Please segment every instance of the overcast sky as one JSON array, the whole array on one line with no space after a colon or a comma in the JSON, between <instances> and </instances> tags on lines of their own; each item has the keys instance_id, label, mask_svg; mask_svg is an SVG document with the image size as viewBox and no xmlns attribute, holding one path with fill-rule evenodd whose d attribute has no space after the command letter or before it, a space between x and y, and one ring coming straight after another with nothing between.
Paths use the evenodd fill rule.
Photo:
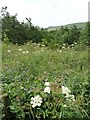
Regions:
<instances>
[{"instance_id":1,"label":"overcast sky","mask_svg":"<svg viewBox=\"0 0 90 120\"><path fill-rule=\"evenodd\" d=\"M7 11L10 12L11 15L14 15L16 12L18 15L17 17L19 21L25 21L26 16L28 18L30 17L32 20L32 24L42 27L56 26L63 25L67 24L80 22L84 22L88 21L88 4L89 0L0 0L2 4L2 6L6 6L8 7Z\"/></svg>"}]
</instances>

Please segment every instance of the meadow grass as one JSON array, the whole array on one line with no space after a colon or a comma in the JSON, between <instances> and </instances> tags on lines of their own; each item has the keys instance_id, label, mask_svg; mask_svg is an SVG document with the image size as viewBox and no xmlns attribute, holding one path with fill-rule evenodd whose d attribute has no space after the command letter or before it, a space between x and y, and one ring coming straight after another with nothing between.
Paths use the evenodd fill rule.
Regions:
<instances>
[{"instance_id":1,"label":"meadow grass","mask_svg":"<svg viewBox=\"0 0 90 120\"><path fill-rule=\"evenodd\" d=\"M87 102L85 98L85 95L86 87L88 83L88 50L87 46L84 50L79 50L74 48L76 47L69 48L55 49L49 49L48 47L42 46L38 44L31 43L27 43L27 44L19 46L17 45L7 44L2 44L2 77L3 87L3 91L8 93L12 102L10 103L14 103L15 98L16 97L18 92L18 96L23 96L22 102L23 101L25 101L25 95L23 89L28 89L27 92L32 88L36 88L37 85L39 89L41 87L43 82L47 81L51 83L53 87L55 85L57 86L52 88L56 95L59 91L57 88L59 87L59 84L62 85L66 86L71 90L73 95L75 96L76 102L77 105L82 108L80 116L86 117L90 117L88 115L87 104L86 106ZM73 116L71 111L69 115L68 112L62 114L67 117ZM77 111L78 113L78 109L77 107ZM36 91L38 91L37 88ZM15 105L17 104L16 102ZM14 111L15 113L15 108Z\"/></svg>"}]
</instances>

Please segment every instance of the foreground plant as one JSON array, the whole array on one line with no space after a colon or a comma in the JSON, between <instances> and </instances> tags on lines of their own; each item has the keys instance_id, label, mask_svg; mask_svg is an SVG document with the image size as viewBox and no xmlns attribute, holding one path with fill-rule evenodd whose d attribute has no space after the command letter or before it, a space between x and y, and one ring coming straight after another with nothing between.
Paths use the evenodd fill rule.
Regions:
<instances>
[{"instance_id":1,"label":"foreground plant","mask_svg":"<svg viewBox=\"0 0 90 120\"><path fill-rule=\"evenodd\" d=\"M38 95L36 96L31 98L31 102L29 103L31 103L33 108L37 106L41 106L42 100L42 98Z\"/></svg>"},{"instance_id":2,"label":"foreground plant","mask_svg":"<svg viewBox=\"0 0 90 120\"><path fill-rule=\"evenodd\" d=\"M14 93L13 98L11 98L11 102L9 107L12 113L15 113L17 118L20 120L24 120L25 118L33 120L37 119L35 118L42 120L40 119L54 118L58 119L63 118L83 118L87 116L85 112L79 104L78 106L78 101L76 97L72 94L71 95L72 91L69 88L64 86L59 83L45 82L45 84L44 84L38 80L36 81L40 84L35 85L35 87L30 86L31 88L32 89L25 92L26 88L22 87L18 87L21 88L17 90L19 90L21 89L20 93L14 94L17 87L15 90L15 84L10 85L12 91L10 91L10 96ZM20 95L21 93L21 97Z\"/></svg>"}]
</instances>

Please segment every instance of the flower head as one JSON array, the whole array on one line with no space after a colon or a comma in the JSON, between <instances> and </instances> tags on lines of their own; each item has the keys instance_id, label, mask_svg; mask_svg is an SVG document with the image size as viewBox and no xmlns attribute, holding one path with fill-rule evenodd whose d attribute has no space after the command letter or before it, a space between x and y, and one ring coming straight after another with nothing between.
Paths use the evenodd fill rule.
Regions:
<instances>
[{"instance_id":1,"label":"flower head","mask_svg":"<svg viewBox=\"0 0 90 120\"><path fill-rule=\"evenodd\" d=\"M63 49L66 47L62 46Z\"/></svg>"},{"instance_id":2,"label":"flower head","mask_svg":"<svg viewBox=\"0 0 90 120\"><path fill-rule=\"evenodd\" d=\"M12 50L8 50L8 53L12 52L10 51Z\"/></svg>"},{"instance_id":3,"label":"flower head","mask_svg":"<svg viewBox=\"0 0 90 120\"><path fill-rule=\"evenodd\" d=\"M19 49L19 52L23 50L21 49Z\"/></svg>"},{"instance_id":4,"label":"flower head","mask_svg":"<svg viewBox=\"0 0 90 120\"><path fill-rule=\"evenodd\" d=\"M66 87L62 86L62 93L68 95L70 93L72 92L67 88L69 87Z\"/></svg>"},{"instance_id":5,"label":"flower head","mask_svg":"<svg viewBox=\"0 0 90 120\"><path fill-rule=\"evenodd\" d=\"M31 102L29 103L31 103L33 108L37 106L41 106L42 100L42 98L38 95L36 96L31 98Z\"/></svg>"},{"instance_id":6,"label":"flower head","mask_svg":"<svg viewBox=\"0 0 90 120\"><path fill-rule=\"evenodd\" d=\"M48 86L44 88L44 92L49 93L50 93L50 87Z\"/></svg>"},{"instance_id":7,"label":"flower head","mask_svg":"<svg viewBox=\"0 0 90 120\"><path fill-rule=\"evenodd\" d=\"M45 82L45 86L49 86L51 84L49 82Z\"/></svg>"},{"instance_id":8,"label":"flower head","mask_svg":"<svg viewBox=\"0 0 90 120\"><path fill-rule=\"evenodd\" d=\"M24 54L25 54L25 51L21 52Z\"/></svg>"},{"instance_id":9,"label":"flower head","mask_svg":"<svg viewBox=\"0 0 90 120\"><path fill-rule=\"evenodd\" d=\"M68 106L65 104L62 106L66 108Z\"/></svg>"},{"instance_id":10,"label":"flower head","mask_svg":"<svg viewBox=\"0 0 90 120\"><path fill-rule=\"evenodd\" d=\"M62 45L65 46L65 44Z\"/></svg>"},{"instance_id":11,"label":"flower head","mask_svg":"<svg viewBox=\"0 0 90 120\"><path fill-rule=\"evenodd\" d=\"M69 99L73 101L75 101L75 99L74 95L71 95L69 94L65 96L67 99L68 100Z\"/></svg>"}]
</instances>

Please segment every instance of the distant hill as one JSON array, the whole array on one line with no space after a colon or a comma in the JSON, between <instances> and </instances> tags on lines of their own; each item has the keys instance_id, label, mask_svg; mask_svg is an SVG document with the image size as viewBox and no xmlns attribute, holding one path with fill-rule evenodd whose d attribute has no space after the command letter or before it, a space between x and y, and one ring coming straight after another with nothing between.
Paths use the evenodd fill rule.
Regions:
<instances>
[{"instance_id":1,"label":"distant hill","mask_svg":"<svg viewBox=\"0 0 90 120\"><path fill-rule=\"evenodd\" d=\"M61 25L64 27L68 27L69 28L73 26L74 25L78 26L77 27L77 28L81 28L84 29L86 25L86 22L83 22L79 23L74 23L65 25ZM50 30L60 29L61 26L51 26L45 29Z\"/></svg>"}]
</instances>

